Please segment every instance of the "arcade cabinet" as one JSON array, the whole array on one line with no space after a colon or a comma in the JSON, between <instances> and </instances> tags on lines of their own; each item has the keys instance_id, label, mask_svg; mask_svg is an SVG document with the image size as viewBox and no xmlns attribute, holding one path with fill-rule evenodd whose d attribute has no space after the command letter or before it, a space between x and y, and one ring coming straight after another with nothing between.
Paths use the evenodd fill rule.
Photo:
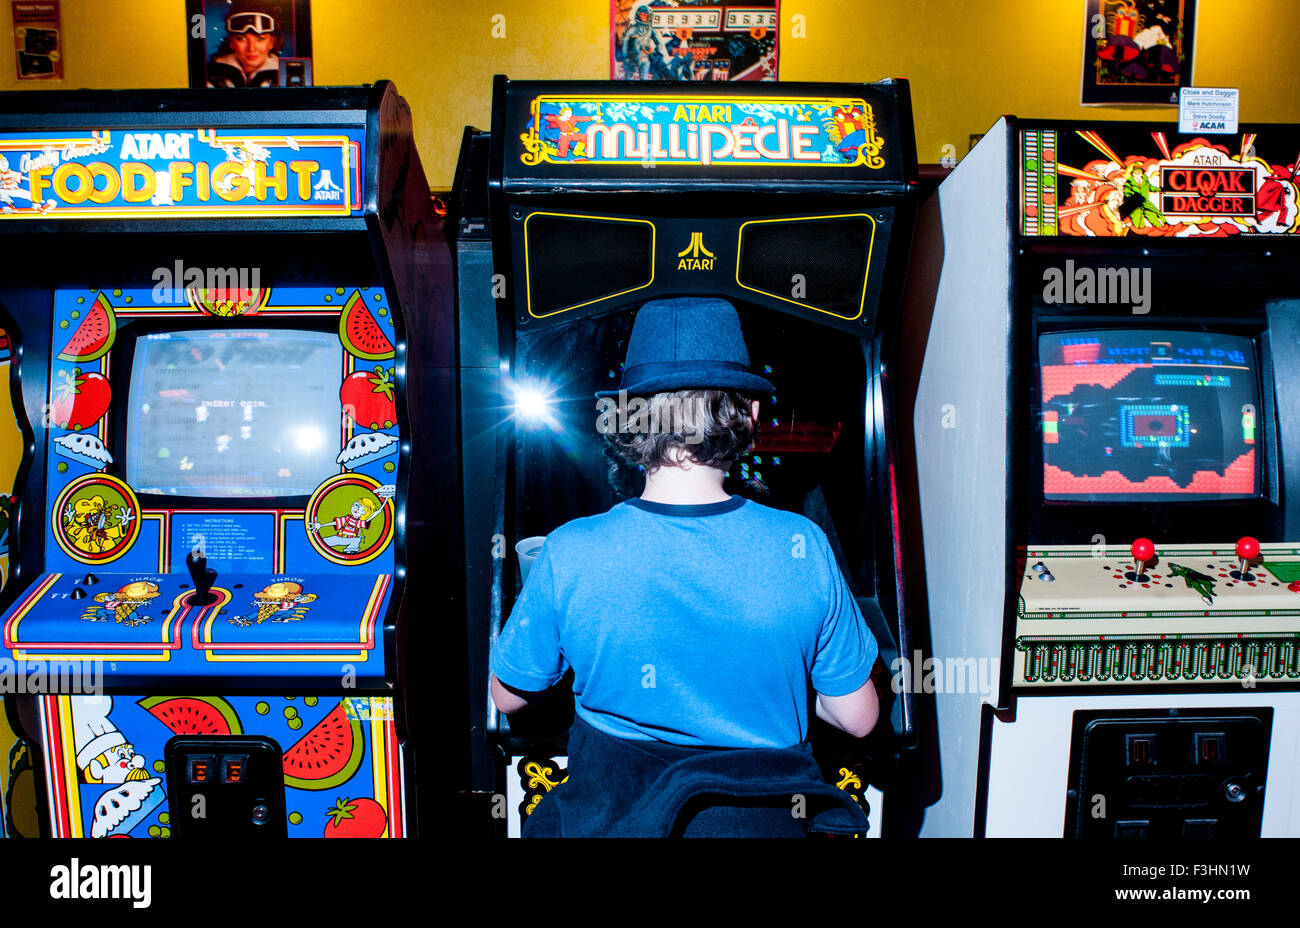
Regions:
<instances>
[{"instance_id":1,"label":"arcade cabinet","mask_svg":"<svg viewBox=\"0 0 1300 928\"><path fill-rule=\"evenodd\" d=\"M455 402L449 262L412 138L410 110L390 83L367 87L259 91L22 93L0 96L0 145L6 164L0 234L7 256L0 297L14 349L10 388L25 439L13 533L11 577L3 592L3 654L14 661L19 695L5 700L10 718L31 744L43 794L43 833L52 836L406 836L415 829L413 754L422 693L405 660L424 614L455 606L457 544L432 531L430 489L459 496L453 448Z\"/></svg>"},{"instance_id":2,"label":"arcade cabinet","mask_svg":"<svg viewBox=\"0 0 1300 928\"><path fill-rule=\"evenodd\" d=\"M921 833L947 836L1190 837L1300 835L1300 810L1295 805L1300 693L1300 288L1295 271L1300 242L1295 172L1300 126L1258 125L1231 135L1181 136L1171 124L1030 122L1007 117L989 132L921 210L908 286L902 377L915 385L915 462L932 638L932 696L938 719L938 790Z\"/></svg>"},{"instance_id":3,"label":"arcade cabinet","mask_svg":"<svg viewBox=\"0 0 1300 928\"><path fill-rule=\"evenodd\" d=\"M671 295L720 296L737 305L755 369L778 385L777 395L762 397L762 425L754 448L732 469L728 491L805 514L824 528L881 647L882 722L863 744L818 729L818 756L829 779L862 800L869 789L888 789L893 764L914 734L910 699L894 699L883 671L909 639L891 483L893 427L886 355L893 332L910 229L916 166L908 85L901 80L867 85L785 84L637 84L520 82L496 80L491 134L466 130L448 222L457 273L465 509L470 770L463 772L480 806L479 823L510 835L565 775L565 736L572 719L572 694L552 692L552 703L509 718L498 714L489 697L488 649L512 610L527 563L515 550L574 518L602 512L641 490L638 474L611 473L597 425L595 391L617 383L635 312L646 301ZM873 828L882 827L879 793L874 793Z\"/></svg>"}]
</instances>

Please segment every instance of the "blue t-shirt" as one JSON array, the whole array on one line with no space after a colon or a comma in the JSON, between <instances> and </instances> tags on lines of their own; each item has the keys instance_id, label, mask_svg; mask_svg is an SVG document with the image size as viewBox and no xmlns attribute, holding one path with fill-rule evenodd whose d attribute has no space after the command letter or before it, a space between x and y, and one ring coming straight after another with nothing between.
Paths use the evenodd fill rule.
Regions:
<instances>
[{"instance_id":1,"label":"blue t-shirt","mask_svg":"<svg viewBox=\"0 0 1300 928\"><path fill-rule=\"evenodd\" d=\"M878 649L820 528L802 516L735 497L721 503L687 506L628 500L604 514L567 523L550 534L492 651L491 670L505 685L524 691L541 691L557 683L571 666L577 714L591 725L615 737L703 747L788 747L805 740L808 729L808 683L827 697L850 694L866 683Z\"/></svg>"}]
</instances>

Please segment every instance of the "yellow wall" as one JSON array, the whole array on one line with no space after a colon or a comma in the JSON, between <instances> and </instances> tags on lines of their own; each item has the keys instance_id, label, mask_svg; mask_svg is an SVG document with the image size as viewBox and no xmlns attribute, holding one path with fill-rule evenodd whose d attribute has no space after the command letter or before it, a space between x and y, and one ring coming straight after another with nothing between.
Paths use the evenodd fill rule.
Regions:
<instances>
[{"instance_id":1,"label":"yellow wall","mask_svg":"<svg viewBox=\"0 0 1300 928\"><path fill-rule=\"evenodd\" d=\"M912 80L920 160L938 161L945 143L964 155L970 134L984 132L999 115L1108 119L1171 118L1171 108L1079 107L1084 0L782 0L781 76L788 80L862 81L898 75ZM414 106L419 147L432 186L449 187L463 125L488 126L492 74L535 79L600 79L608 77L608 0L312 0L316 83L346 84L391 78ZM1237 86L1243 90L1242 118L1251 121L1300 121L1300 96L1294 40L1300 33L1300 4L1292 0L1200 0L1195 75L1199 86ZM126 88L186 86L184 0L62 0L65 42L66 87ZM39 85L16 82L11 36L0 42L0 90ZM791 16L805 16L806 39L790 39ZM505 16L505 38L493 38L493 15ZM3 3L0 21L9 30L9 3Z\"/></svg>"}]
</instances>

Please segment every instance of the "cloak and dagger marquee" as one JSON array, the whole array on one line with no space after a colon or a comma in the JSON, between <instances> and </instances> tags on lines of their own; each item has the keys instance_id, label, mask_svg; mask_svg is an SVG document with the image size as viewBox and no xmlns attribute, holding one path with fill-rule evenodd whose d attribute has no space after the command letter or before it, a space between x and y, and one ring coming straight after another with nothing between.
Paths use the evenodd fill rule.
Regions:
<instances>
[{"instance_id":1,"label":"cloak and dagger marquee","mask_svg":"<svg viewBox=\"0 0 1300 928\"><path fill-rule=\"evenodd\" d=\"M262 216L360 216L363 204L361 162L366 133L360 129L270 131L250 128L177 128L139 131L104 130L0 132L0 219L172 218Z\"/></svg>"},{"instance_id":2,"label":"cloak and dagger marquee","mask_svg":"<svg viewBox=\"0 0 1300 928\"><path fill-rule=\"evenodd\" d=\"M654 164L771 166L785 165L883 168L886 162L881 153L887 141L877 133L874 109L861 98L764 98L665 96L571 96L540 96L532 100L527 128L520 138L524 149L520 160L525 164Z\"/></svg>"},{"instance_id":3,"label":"cloak and dagger marquee","mask_svg":"<svg viewBox=\"0 0 1300 928\"><path fill-rule=\"evenodd\" d=\"M1297 150L1281 151L1285 161L1272 163L1256 153L1256 133L1245 132L1229 145L1199 137L1174 145L1162 130L1150 132L1151 153L1121 155L1097 132L1026 128L1020 135L1022 230L1025 235L1195 237L1221 237L1239 234L1300 234L1300 188L1297 184ZM1080 149L1078 139L1088 144Z\"/></svg>"}]
</instances>

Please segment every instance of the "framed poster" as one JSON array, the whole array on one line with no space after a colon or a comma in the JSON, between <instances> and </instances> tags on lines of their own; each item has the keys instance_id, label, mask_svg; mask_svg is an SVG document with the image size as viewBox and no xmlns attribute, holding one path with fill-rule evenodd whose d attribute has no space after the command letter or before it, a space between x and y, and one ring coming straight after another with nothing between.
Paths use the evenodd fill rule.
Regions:
<instances>
[{"instance_id":1,"label":"framed poster","mask_svg":"<svg viewBox=\"0 0 1300 928\"><path fill-rule=\"evenodd\" d=\"M748 2L696 0L611 0L611 79L618 80L777 81L779 0L752 0Z\"/></svg>"},{"instance_id":2,"label":"framed poster","mask_svg":"<svg viewBox=\"0 0 1300 928\"><path fill-rule=\"evenodd\" d=\"M308 0L187 0L189 74L191 87L259 87L312 85L311 32Z\"/></svg>"},{"instance_id":3,"label":"framed poster","mask_svg":"<svg viewBox=\"0 0 1300 928\"><path fill-rule=\"evenodd\" d=\"M18 80L63 80L64 74L61 41L60 10L59 0L13 0L11 4Z\"/></svg>"},{"instance_id":4,"label":"framed poster","mask_svg":"<svg viewBox=\"0 0 1300 928\"><path fill-rule=\"evenodd\" d=\"M1086 10L1082 94L1083 105L1111 104L1177 105L1179 87L1191 86L1195 25L1195 0L1086 0Z\"/></svg>"}]
</instances>

